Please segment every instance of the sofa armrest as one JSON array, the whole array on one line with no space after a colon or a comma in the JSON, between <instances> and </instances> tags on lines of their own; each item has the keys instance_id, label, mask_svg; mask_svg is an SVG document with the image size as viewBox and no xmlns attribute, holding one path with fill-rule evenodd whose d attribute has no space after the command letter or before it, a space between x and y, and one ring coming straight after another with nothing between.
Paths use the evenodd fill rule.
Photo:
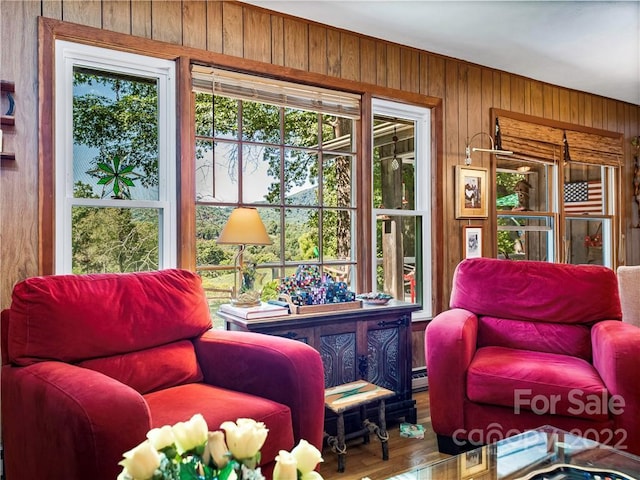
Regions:
<instances>
[{"instance_id":1,"label":"sofa armrest","mask_svg":"<svg viewBox=\"0 0 640 480\"><path fill-rule=\"evenodd\" d=\"M453 436L456 429L464 428L463 406L466 396L466 373L476 350L478 323L477 315L463 309L451 309L437 315L429 324L426 329L425 338L426 363L429 382L430 409L433 428L438 435Z\"/></svg>"},{"instance_id":2,"label":"sofa armrest","mask_svg":"<svg viewBox=\"0 0 640 480\"><path fill-rule=\"evenodd\" d=\"M620 407L620 401L624 402L618 414L613 414L615 424L614 441L619 441L618 447L625 447L632 453L640 455L640 383L637 378L640 367L640 328L620 321L611 320L599 322L592 328L591 334L593 353L593 363L605 384L610 394L618 396L616 405Z\"/></svg>"},{"instance_id":3,"label":"sofa armrest","mask_svg":"<svg viewBox=\"0 0 640 480\"><path fill-rule=\"evenodd\" d=\"M275 401L288 406L291 411L295 442L304 439L321 449L323 437L324 419L324 371L320 353L305 343L280 337L248 332L241 332L218 330L210 330L194 342L197 356L206 383L237 391L248 393Z\"/></svg>"},{"instance_id":4,"label":"sofa armrest","mask_svg":"<svg viewBox=\"0 0 640 480\"><path fill-rule=\"evenodd\" d=\"M75 478L114 479L122 469L117 463L122 459L122 454L144 440L151 424L148 408L142 397L130 387L100 373L68 364L48 361L22 367L3 366L1 376L1 400L5 471L7 478L41 478L44 471L47 479L58 480Z\"/></svg>"}]
</instances>

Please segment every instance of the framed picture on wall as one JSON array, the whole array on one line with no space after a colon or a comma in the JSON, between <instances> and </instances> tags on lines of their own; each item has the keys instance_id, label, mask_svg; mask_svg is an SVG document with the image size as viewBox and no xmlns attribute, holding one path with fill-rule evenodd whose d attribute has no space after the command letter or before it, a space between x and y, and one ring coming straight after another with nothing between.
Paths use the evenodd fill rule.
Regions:
<instances>
[{"instance_id":1,"label":"framed picture on wall","mask_svg":"<svg viewBox=\"0 0 640 480\"><path fill-rule=\"evenodd\" d=\"M482 256L483 230L481 226L464 225L463 228L463 247L462 258L477 258Z\"/></svg>"},{"instance_id":2,"label":"framed picture on wall","mask_svg":"<svg viewBox=\"0 0 640 480\"><path fill-rule=\"evenodd\" d=\"M457 165L455 175L455 196L456 218L488 218L488 185L487 181L488 171L486 168Z\"/></svg>"}]
</instances>

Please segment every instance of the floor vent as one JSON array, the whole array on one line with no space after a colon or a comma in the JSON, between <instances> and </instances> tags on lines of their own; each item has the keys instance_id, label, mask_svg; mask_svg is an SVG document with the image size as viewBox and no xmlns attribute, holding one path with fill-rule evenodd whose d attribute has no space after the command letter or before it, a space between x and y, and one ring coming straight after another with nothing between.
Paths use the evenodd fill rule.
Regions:
<instances>
[{"instance_id":1,"label":"floor vent","mask_svg":"<svg viewBox=\"0 0 640 480\"><path fill-rule=\"evenodd\" d=\"M426 368L422 367L422 368L413 369L412 374L412 390L419 391L428 389L428 379L427 372Z\"/></svg>"}]
</instances>

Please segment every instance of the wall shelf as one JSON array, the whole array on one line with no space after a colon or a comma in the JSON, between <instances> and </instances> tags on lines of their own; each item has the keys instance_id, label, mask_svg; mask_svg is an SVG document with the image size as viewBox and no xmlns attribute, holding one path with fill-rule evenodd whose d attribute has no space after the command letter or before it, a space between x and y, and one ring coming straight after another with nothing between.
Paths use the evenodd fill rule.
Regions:
<instances>
[{"instance_id":1,"label":"wall shelf","mask_svg":"<svg viewBox=\"0 0 640 480\"><path fill-rule=\"evenodd\" d=\"M0 160L5 161L15 161L15 155L14 153L4 152L0 152Z\"/></svg>"}]
</instances>

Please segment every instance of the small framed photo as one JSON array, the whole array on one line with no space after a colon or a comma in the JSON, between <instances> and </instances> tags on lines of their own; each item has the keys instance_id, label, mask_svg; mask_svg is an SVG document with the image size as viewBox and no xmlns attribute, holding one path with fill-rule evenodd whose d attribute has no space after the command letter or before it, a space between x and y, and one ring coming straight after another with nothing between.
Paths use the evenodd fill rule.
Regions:
<instances>
[{"instance_id":1,"label":"small framed photo","mask_svg":"<svg viewBox=\"0 0 640 480\"><path fill-rule=\"evenodd\" d=\"M477 226L465 225L463 228L463 259L468 258L477 258L482 256L483 229L482 226Z\"/></svg>"},{"instance_id":2,"label":"small framed photo","mask_svg":"<svg viewBox=\"0 0 640 480\"><path fill-rule=\"evenodd\" d=\"M487 184L488 171L486 168L457 165L455 174L456 218L488 218L488 182Z\"/></svg>"},{"instance_id":3,"label":"small framed photo","mask_svg":"<svg viewBox=\"0 0 640 480\"><path fill-rule=\"evenodd\" d=\"M487 455L487 446L479 448L460 454L460 478L467 478L485 472L489 470Z\"/></svg>"}]
</instances>

